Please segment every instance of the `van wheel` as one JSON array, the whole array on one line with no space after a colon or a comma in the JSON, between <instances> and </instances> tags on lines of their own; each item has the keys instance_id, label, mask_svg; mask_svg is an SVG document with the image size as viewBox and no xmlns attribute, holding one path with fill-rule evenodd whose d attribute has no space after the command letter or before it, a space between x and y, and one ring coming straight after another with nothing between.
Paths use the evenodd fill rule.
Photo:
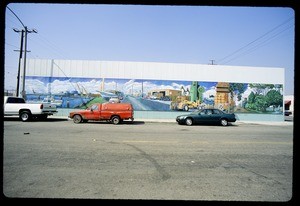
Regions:
<instances>
[{"instance_id":1,"label":"van wheel","mask_svg":"<svg viewBox=\"0 0 300 206\"><path fill-rule=\"evenodd\" d=\"M20 114L20 119L24 122L30 121L28 120L31 118L31 114L27 111L25 111Z\"/></svg>"},{"instance_id":2,"label":"van wheel","mask_svg":"<svg viewBox=\"0 0 300 206\"><path fill-rule=\"evenodd\" d=\"M77 124L82 122L82 117L79 115L74 115L73 120L73 122Z\"/></svg>"},{"instance_id":3,"label":"van wheel","mask_svg":"<svg viewBox=\"0 0 300 206\"><path fill-rule=\"evenodd\" d=\"M121 123L120 122L120 118L118 116L114 116L113 118L112 116L111 122L116 125L117 124Z\"/></svg>"}]
</instances>

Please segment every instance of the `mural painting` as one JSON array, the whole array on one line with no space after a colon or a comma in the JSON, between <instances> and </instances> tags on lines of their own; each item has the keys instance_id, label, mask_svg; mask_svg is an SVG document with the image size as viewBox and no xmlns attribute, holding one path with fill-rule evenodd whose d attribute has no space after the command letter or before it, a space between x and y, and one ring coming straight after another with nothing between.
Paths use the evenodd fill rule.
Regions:
<instances>
[{"instance_id":1,"label":"mural painting","mask_svg":"<svg viewBox=\"0 0 300 206\"><path fill-rule=\"evenodd\" d=\"M51 102L62 108L86 108L94 103L115 102L128 102L132 104L135 110L146 111L190 111L203 108L218 108L229 112L252 113L271 113L282 114L283 100L283 86L278 84L259 84L216 82L189 81L151 80L129 79L118 79L100 78L102 79L88 78L36 77L26 77L26 97L28 102Z\"/></svg>"}]
</instances>

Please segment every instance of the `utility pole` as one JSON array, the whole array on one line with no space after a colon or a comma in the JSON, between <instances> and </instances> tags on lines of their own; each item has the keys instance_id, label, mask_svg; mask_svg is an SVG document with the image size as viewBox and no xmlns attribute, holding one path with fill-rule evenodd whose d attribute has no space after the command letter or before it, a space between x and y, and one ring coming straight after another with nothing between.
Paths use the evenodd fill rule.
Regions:
<instances>
[{"instance_id":1,"label":"utility pole","mask_svg":"<svg viewBox=\"0 0 300 206\"><path fill-rule=\"evenodd\" d=\"M209 60L211 61L211 65L214 65L214 61L216 60Z\"/></svg>"},{"instance_id":2,"label":"utility pole","mask_svg":"<svg viewBox=\"0 0 300 206\"><path fill-rule=\"evenodd\" d=\"M27 33L36 33L38 32L34 29L30 30L27 29L27 26L25 26L25 38L24 53L24 58L23 65L24 63L23 67L24 65L23 71L22 86L22 96L25 100L26 98L25 84L26 68L26 62L27 46Z\"/></svg>"},{"instance_id":3,"label":"utility pole","mask_svg":"<svg viewBox=\"0 0 300 206\"><path fill-rule=\"evenodd\" d=\"M18 67L17 83L16 94L17 97L19 97L19 85L20 73L21 61L22 57L23 43L24 34L24 30L20 30L22 31L15 29L13 29L14 31L19 33L20 31L21 33L21 38L20 53Z\"/></svg>"},{"instance_id":4,"label":"utility pole","mask_svg":"<svg viewBox=\"0 0 300 206\"><path fill-rule=\"evenodd\" d=\"M26 99L25 84L26 66L26 62L27 44L27 33L37 33L37 31L35 29L29 30L27 28L16 14L7 6L7 7L14 15L17 18L24 28L24 31L23 29L21 30L22 34L21 45L20 53L20 57L22 57L23 35L25 32L25 41L24 58L23 63L24 65L23 70L22 87L22 96L25 100ZM20 58L19 60L19 68L18 75L19 75L20 67ZM15 30L13 31L18 32L20 32L21 31ZM19 92L17 88L17 97ZM17 82L17 86L19 89L19 83L18 84ZM19 82L19 76L18 77L18 82Z\"/></svg>"}]
</instances>

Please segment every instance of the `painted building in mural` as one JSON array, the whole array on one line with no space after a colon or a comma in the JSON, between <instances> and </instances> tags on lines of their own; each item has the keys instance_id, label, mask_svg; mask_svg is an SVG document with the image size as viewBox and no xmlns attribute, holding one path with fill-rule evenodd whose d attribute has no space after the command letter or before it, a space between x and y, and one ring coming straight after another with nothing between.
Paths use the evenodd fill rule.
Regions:
<instances>
[{"instance_id":1,"label":"painted building in mural","mask_svg":"<svg viewBox=\"0 0 300 206\"><path fill-rule=\"evenodd\" d=\"M136 111L191 111L203 108L216 108L237 113L256 113L283 114L283 108L284 68L247 67L239 66L206 65L169 63L134 62L93 61L73 60L54 60L28 59L25 83L26 97L28 101L38 102L49 101L62 108L85 108L96 102L107 102L116 97L122 102L130 102Z\"/></svg>"}]
</instances>

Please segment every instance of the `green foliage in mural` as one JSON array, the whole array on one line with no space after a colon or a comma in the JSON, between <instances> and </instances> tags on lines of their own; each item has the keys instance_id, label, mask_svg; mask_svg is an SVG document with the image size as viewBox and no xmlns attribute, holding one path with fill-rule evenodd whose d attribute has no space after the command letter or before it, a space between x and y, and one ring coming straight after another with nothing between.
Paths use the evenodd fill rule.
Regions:
<instances>
[{"instance_id":1,"label":"green foliage in mural","mask_svg":"<svg viewBox=\"0 0 300 206\"><path fill-rule=\"evenodd\" d=\"M108 102L106 100L101 97L96 97L92 99L88 102L80 107L81 109L85 109L91 106L92 104L97 103L103 103Z\"/></svg>"},{"instance_id":2,"label":"green foliage in mural","mask_svg":"<svg viewBox=\"0 0 300 206\"><path fill-rule=\"evenodd\" d=\"M249 110L265 112L267 108L271 106L274 110L275 107L282 107L283 103L283 97L280 91L282 87L282 86L273 85L265 84L267 85L259 84L250 84L249 86L256 92L251 92L248 98L245 108Z\"/></svg>"},{"instance_id":3,"label":"green foliage in mural","mask_svg":"<svg viewBox=\"0 0 300 206\"><path fill-rule=\"evenodd\" d=\"M240 101L242 97L242 95L246 90L247 88L244 83L230 83L229 88L229 90L231 94L231 95L233 99L233 95L236 94L237 96L238 101Z\"/></svg>"},{"instance_id":4,"label":"green foliage in mural","mask_svg":"<svg viewBox=\"0 0 300 206\"><path fill-rule=\"evenodd\" d=\"M279 106L283 106L283 97L280 93L279 91L275 90L271 90L267 93L266 97L268 104L268 106L275 106L275 107Z\"/></svg>"}]
</instances>

